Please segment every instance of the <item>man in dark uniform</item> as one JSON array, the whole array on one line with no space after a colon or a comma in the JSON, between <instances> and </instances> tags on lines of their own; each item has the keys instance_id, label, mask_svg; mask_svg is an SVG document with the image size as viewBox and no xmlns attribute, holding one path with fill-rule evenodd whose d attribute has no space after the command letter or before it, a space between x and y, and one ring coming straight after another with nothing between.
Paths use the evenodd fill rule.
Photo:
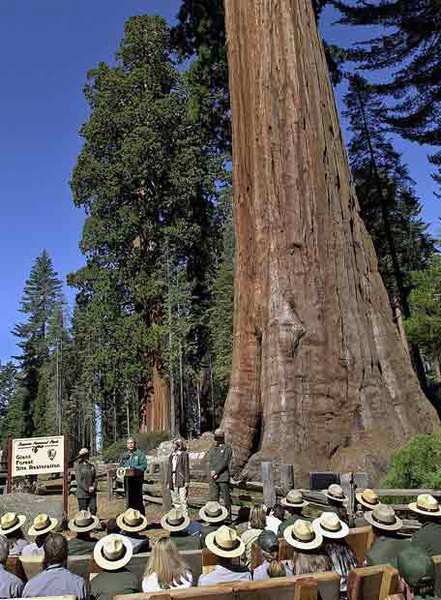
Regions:
<instances>
[{"instance_id":1,"label":"man in dark uniform","mask_svg":"<svg viewBox=\"0 0 441 600\"><path fill-rule=\"evenodd\" d=\"M95 516L97 512L97 496L96 473L95 467L89 460L89 451L87 448L83 448L79 451L78 458L75 468L75 478L77 485L76 495L80 511L84 511L89 510Z\"/></svg>"},{"instance_id":2,"label":"man in dark uniform","mask_svg":"<svg viewBox=\"0 0 441 600\"><path fill-rule=\"evenodd\" d=\"M120 467L127 469L134 469L139 473L134 476L127 476L124 478L126 491L127 503L127 508L132 508L140 512L145 516L145 510L142 491L143 489L144 473L147 467L147 460L143 451L137 449L136 441L132 438L127 439L127 452L121 456Z\"/></svg>"},{"instance_id":3,"label":"man in dark uniform","mask_svg":"<svg viewBox=\"0 0 441 600\"><path fill-rule=\"evenodd\" d=\"M209 489L210 500L218 502L220 497L223 499L225 507L231 516L230 476L229 466L232 458L232 451L231 446L225 443L224 431L217 429L214 436L216 445L209 450L208 455L209 468L210 472Z\"/></svg>"}]
</instances>

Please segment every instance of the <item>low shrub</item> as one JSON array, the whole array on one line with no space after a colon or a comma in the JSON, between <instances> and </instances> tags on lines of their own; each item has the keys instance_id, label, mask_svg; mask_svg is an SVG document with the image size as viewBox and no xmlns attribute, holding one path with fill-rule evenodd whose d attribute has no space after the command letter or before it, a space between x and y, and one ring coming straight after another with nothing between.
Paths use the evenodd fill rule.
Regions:
<instances>
[{"instance_id":1,"label":"low shrub","mask_svg":"<svg viewBox=\"0 0 441 600\"><path fill-rule=\"evenodd\" d=\"M155 448L162 442L170 439L170 436L168 432L162 431L160 432L149 432L137 433L133 435L137 443L138 448L139 448L146 452ZM122 454L126 451L127 445L127 438L124 438L117 441L103 449L102 454L104 462L118 462L120 459Z\"/></svg>"}]
</instances>

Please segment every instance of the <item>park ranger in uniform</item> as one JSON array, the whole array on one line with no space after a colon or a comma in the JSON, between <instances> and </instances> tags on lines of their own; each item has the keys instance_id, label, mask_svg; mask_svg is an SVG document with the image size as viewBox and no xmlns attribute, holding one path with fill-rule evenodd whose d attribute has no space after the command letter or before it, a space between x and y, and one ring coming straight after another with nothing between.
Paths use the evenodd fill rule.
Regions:
<instances>
[{"instance_id":1,"label":"park ranger in uniform","mask_svg":"<svg viewBox=\"0 0 441 600\"><path fill-rule=\"evenodd\" d=\"M214 435L216 445L209 450L208 455L209 468L210 472L209 487L210 500L218 502L220 497L223 499L225 507L231 516L230 476L230 462L232 458L232 451L231 446L225 443L225 436L223 430L217 429Z\"/></svg>"},{"instance_id":2,"label":"park ranger in uniform","mask_svg":"<svg viewBox=\"0 0 441 600\"><path fill-rule=\"evenodd\" d=\"M137 510L143 515L145 515L145 509L143 499L143 485L144 477L143 475L147 467L147 461L145 453L137 448L136 440L130 437L127 441L127 452L121 457L120 468L131 469L135 469L141 472L139 477L124 477L127 500L127 508L131 508Z\"/></svg>"},{"instance_id":3,"label":"park ranger in uniform","mask_svg":"<svg viewBox=\"0 0 441 600\"><path fill-rule=\"evenodd\" d=\"M89 460L89 451L87 448L83 448L79 451L78 458L75 468L75 477L77 484L76 496L78 501L79 511L85 511L89 510L95 516L97 512L97 495L96 472L95 467Z\"/></svg>"}]
</instances>

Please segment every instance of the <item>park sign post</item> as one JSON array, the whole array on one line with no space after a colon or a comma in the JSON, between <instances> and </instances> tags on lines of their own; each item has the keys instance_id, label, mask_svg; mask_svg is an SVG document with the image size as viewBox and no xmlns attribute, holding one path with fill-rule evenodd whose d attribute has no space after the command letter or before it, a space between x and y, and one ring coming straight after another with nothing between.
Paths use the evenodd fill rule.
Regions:
<instances>
[{"instance_id":1,"label":"park sign post","mask_svg":"<svg viewBox=\"0 0 441 600\"><path fill-rule=\"evenodd\" d=\"M63 510L66 517L68 513L68 472L67 445L64 435L29 438L21 438L13 439L12 434L8 434L8 443L7 452L8 460L7 493L11 493L12 489L12 478L19 476L27 476L58 473L63 473Z\"/></svg>"}]
</instances>

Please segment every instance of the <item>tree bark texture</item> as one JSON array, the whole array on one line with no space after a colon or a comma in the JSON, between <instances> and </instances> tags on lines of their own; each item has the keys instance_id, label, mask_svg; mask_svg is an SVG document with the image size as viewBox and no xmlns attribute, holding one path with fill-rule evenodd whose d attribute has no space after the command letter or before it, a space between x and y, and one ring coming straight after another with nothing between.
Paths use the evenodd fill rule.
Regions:
<instances>
[{"instance_id":1,"label":"tree bark texture","mask_svg":"<svg viewBox=\"0 0 441 600\"><path fill-rule=\"evenodd\" d=\"M374 247L359 215L321 40L318 34L310 0L225 0L233 129L233 166L236 232L235 312L232 375L222 423L235 450L235 468L256 475L259 461L293 462L297 477L314 469L368 470L374 477L384 470L392 451L417 432L431 432L438 423L436 413L421 391L392 318L391 307L378 270Z\"/></svg>"},{"instance_id":2,"label":"tree bark texture","mask_svg":"<svg viewBox=\"0 0 441 600\"><path fill-rule=\"evenodd\" d=\"M142 414L142 431L146 432L155 431L170 431L170 391L169 386L166 380L162 375L157 367L154 367L151 385L150 385L143 403Z\"/></svg>"}]
</instances>

